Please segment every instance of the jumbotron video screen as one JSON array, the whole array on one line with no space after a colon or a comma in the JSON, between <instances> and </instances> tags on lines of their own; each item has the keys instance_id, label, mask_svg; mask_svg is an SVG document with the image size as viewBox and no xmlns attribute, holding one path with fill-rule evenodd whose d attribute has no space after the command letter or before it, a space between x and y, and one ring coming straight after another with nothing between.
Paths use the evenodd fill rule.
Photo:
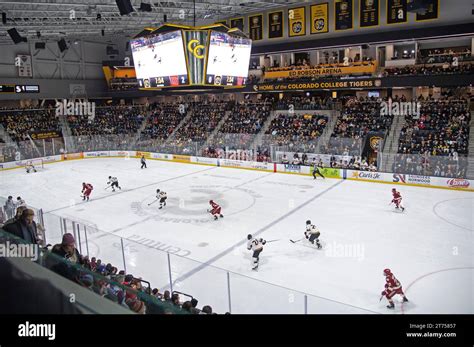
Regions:
<instances>
[{"instance_id":1,"label":"jumbotron video screen","mask_svg":"<svg viewBox=\"0 0 474 347\"><path fill-rule=\"evenodd\" d=\"M131 48L135 64L137 79L140 88L150 88L188 85L188 75L183 43L182 32L180 30L153 36L135 39L131 41Z\"/></svg>"}]
</instances>

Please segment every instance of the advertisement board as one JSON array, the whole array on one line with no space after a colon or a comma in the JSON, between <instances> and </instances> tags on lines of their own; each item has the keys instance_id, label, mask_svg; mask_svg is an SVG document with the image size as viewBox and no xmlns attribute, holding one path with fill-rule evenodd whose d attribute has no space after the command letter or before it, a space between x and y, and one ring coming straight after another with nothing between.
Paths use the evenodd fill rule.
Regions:
<instances>
[{"instance_id":1,"label":"advertisement board","mask_svg":"<svg viewBox=\"0 0 474 347\"><path fill-rule=\"evenodd\" d=\"M405 184L419 184L430 185L431 181L431 177L429 176L412 175L408 174L393 174L393 182L395 182Z\"/></svg>"},{"instance_id":2,"label":"advertisement board","mask_svg":"<svg viewBox=\"0 0 474 347\"><path fill-rule=\"evenodd\" d=\"M300 165L290 164L284 164L285 172L301 173L301 167Z\"/></svg>"}]
</instances>

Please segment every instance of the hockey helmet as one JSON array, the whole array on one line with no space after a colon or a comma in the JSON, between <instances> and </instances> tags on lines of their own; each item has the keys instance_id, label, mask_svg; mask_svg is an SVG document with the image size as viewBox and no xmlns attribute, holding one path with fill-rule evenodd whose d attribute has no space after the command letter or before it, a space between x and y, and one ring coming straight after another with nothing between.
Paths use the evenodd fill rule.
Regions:
<instances>
[{"instance_id":1,"label":"hockey helmet","mask_svg":"<svg viewBox=\"0 0 474 347\"><path fill-rule=\"evenodd\" d=\"M252 239L252 235L250 234L248 234L247 239L250 240Z\"/></svg>"},{"instance_id":2,"label":"hockey helmet","mask_svg":"<svg viewBox=\"0 0 474 347\"><path fill-rule=\"evenodd\" d=\"M157 189L156 192L159 193L160 191L160 189Z\"/></svg>"},{"instance_id":3,"label":"hockey helmet","mask_svg":"<svg viewBox=\"0 0 474 347\"><path fill-rule=\"evenodd\" d=\"M110 179L113 177L111 176L107 177Z\"/></svg>"},{"instance_id":4,"label":"hockey helmet","mask_svg":"<svg viewBox=\"0 0 474 347\"><path fill-rule=\"evenodd\" d=\"M396 191L396 188L392 188L392 192Z\"/></svg>"},{"instance_id":5,"label":"hockey helmet","mask_svg":"<svg viewBox=\"0 0 474 347\"><path fill-rule=\"evenodd\" d=\"M306 222L306 225L310 225L311 223L310 219L309 221L308 219Z\"/></svg>"},{"instance_id":6,"label":"hockey helmet","mask_svg":"<svg viewBox=\"0 0 474 347\"><path fill-rule=\"evenodd\" d=\"M383 272L385 276L391 275L391 270L387 268L388 269L384 269Z\"/></svg>"},{"instance_id":7,"label":"hockey helmet","mask_svg":"<svg viewBox=\"0 0 474 347\"><path fill-rule=\"evenodd\" d=\"M215 202L212 200L209 201L210 205L211 204Z\"/></svg>"}]
</instances>

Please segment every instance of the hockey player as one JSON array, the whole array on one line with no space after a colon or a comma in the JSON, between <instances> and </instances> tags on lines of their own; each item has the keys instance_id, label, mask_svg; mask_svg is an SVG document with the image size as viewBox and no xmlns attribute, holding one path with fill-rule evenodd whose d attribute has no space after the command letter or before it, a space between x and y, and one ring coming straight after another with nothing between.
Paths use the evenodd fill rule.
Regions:
<instances>
[{"instance_id":1,"label":"hockey player","mask_svg":"<svg viewBox=\"0 0 474 347\"><path fill-rule=\"evenodd\" d=\"M143 154L140 160L141 162L141 169L146 168L147 168L146 164L146 160L144 155Z\"/></svg>"},{"instance_id":2,"label":"hockey player","mask_svg":"<svg viewBox=\"0 0 474 347\"><path fill-rule=\"evenodd\" d=\"M162 209L163 206L166 206L167 193L163 191L160 191L160 189L157 189L156 192L157 193L156 197L159 201L160 205L159 209Z\"/></svg>"},{"instance_id":3,"label":"hockey player","mask_svg":"<svg viewBox=\"0 0 474 347\"><path fill-rule=\"evenodd\" d=\"M221 213L221 209L220 205L216 203L212 200L209 201L209 202L212 208L213 209L207 211L209 212L213 215L215 220L218 220L219 215L222 219L224 217Z\"/></svg>"},{"instance_id":4,"label":"hockey player","mask_svg":"<svg viewBox=\"0 0 474 347\"><path fill-rule=\"evenodd\" d=\"M383 273L386 279L385 289L381 294L381 299L384 295L388 300L390 304L386 307L392 310L395 306L394 303L392 299L394 295L398 294L402 296L403 300L403 302L408 302L408 300L403 292L401 283L397 280L393 274L390 269L384 269Z\"/></svg>"},{"instance_id":5,"label":"hockey player","mask_svg":"<svg viewBox=\"0 0 474 347\"><path fill-rule=\"evenodd\" d=\"M15 204L16 209L17 208L21 206L25 206L25 207L27 206L25 200L23 199L19 196L18 195L17 200Z\"/></svg>"},{"instance_id":6,"label":"hockey player","mask_svg":"<svg viewBox=\"0 0 474 347\"><path fill-rule=\"evenodd\" d=\"M119 188L121 191L121 187L119 186L118 179L115 177L110 176L108 177L109 181L106 183L108 184L112 187L112 191L115 192L115 187Z\"/></svg>"},{"instance_id":7,"label":"hockey player","mask_svg":"<svg viewBox=\"0 0 474 347\"><path fill-rule=\"evenodd\" d=\"M317 248L320 249L322 248L321 243L320 245L319 239L320 233L315 226L316 225L311 224L311 220L307 220L306 223L306 230L304 233L306 238L312 245L316 244Z\"/></svg>"},{"instance_id":8,"label":"hockey player","mask_svg":"<svg viewBox=\"0 0 474 347\"><path fill-rule=\"evenodd\" d=\"M88 202L91 193L93 189L93 186L89 183L82 182L82 191L83 201L87 200Z\"/></svg>"},{"instance_id":9,"label":"hockey player","mask_svg":"<svg viewBox=\"0 0 474 347\"><path fill-rule=\"evenodd\" d=\"M252 260L252 270L257 270L259 263L259 256L262 251L263 251L263 247L266 243L266 241L262 238L259 239L255 238L250 234L246 237L248 238L247 249L253 251Z\"/></svg>"},{"instance_id":10,"label":"hockey player","mask_svg":"<svg viewBox=\"0 0 474 347\"><path fill-rule=\"evenodd\" d=\"M403 212L405 208L401 205L402 198L401 194L394 188L393 187L392 192L393 198L391 202L392 203L394 203L396 207L396 209L401 209L402 211Z\"/></svg>"},{"instance_id":11,"label":"hockey player","mask_svg":"<svg viewBox=\"0 0 474 347\"><path fill-rule=\"evenodd\" d=\"M317 165L316 162L313 166L313 179L317 179L316 178L317 173L320 177L321 176L324 180L325 178L321 172L320 169L323 169L323 165L321 159Z\"/></svg>"},{"instance_id":12,"label":"hockey player","mask_svg":"<svg viewBox=\"0 0 474 347\"><path fill-rule=\"evenodd\" d=\"M28 161L25 166L27 174L28 172L29 174L32 169L34 172L38 172L37 171L35 167L31 161Z\"/></svg>"}]
</instances>

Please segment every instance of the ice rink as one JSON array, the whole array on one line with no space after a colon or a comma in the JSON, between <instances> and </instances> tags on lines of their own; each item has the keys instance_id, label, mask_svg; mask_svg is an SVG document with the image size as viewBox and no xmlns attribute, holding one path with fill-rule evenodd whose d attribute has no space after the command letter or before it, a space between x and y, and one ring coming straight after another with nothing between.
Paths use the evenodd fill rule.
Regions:
<instances>
[{"instance_id":1,"label":"ice rink","mask_svg":"<svg viewBox=\"0 0 474 347\"><path fill-rule=\"evenodd\" d=\"M469 192L424 188L398 185L406 210L401 214L390 205L392 185L330 179L313 181L312 177L148 160L148 169L141 170L138 159L103 158L70 161L47 165L40 172L28 174L23 170L1 171L0 196L21 196L31 206L43 209L49 244L60 240L59 216L80 222L88 227L81 237L82 253L97 257L123 269L122 242L127 272L141 277L160 289L169 288L168 253L170 258L173 289L197 297L200 305L211 305L215 312L250 313L392 313L474 313L473 193ZM385 282L382 270L389 267L400 281L410 302L402 305L396 296L396 310L388 311L386 299L379 301ZM261 255L259 271L251 271L251 252L246 249L246 237L249 233L273 242L267 243ZM288 241L302 239L308 218L321 230L322 250L314 249L305 239L295 244ZM222 205L224 218L216 221L206 212L210 198ZM168 205L160 211L158 202L153 204L156 188L168 192ZM80 197L82 181L94 185L91 201L84 203ZM105 188L109 174L117 177L123 190L114 193Z\"/></svg>"}]
</instances>

